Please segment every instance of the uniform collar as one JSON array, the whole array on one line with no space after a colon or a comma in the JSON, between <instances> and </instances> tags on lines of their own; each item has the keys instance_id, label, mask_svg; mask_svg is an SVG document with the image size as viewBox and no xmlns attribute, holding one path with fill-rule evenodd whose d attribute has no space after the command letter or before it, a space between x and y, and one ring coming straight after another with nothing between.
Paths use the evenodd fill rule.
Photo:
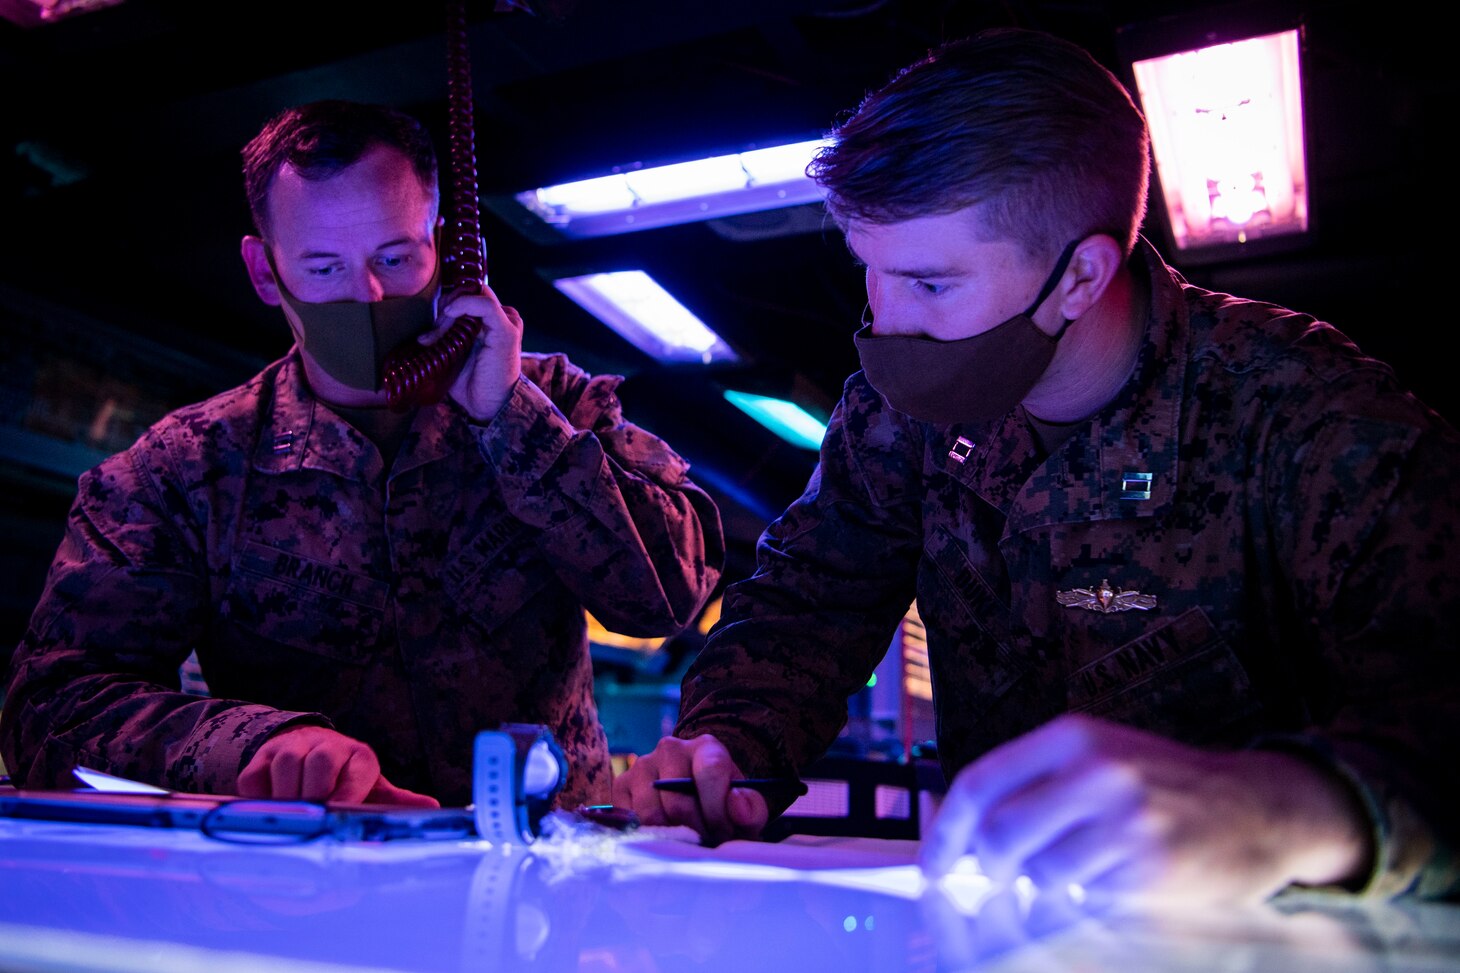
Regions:
<instances>
[{"instance_id":1,"label":"uniform collar","mask_svg":"<svg viewBox=\"0 0 1460 973\"><path fill-rule=\"evenodd\" d=\"M297 346L279 364L274 377L273 394L263 406L265 413L254 459L254 468L262 473L279 474L309 469L334 474L348 479L369 482L383 474L381 455L365 436L318 399L308 385ZM393 476L450 454L465 435L457 418L457 407L449 401L421 408L406 436L392 471Z\"/></svg>"},{"instance_id":2,"label":"uniform collar","mask_svg":"<svg viewBox=\"0 0 1460 973\"><path fill-rule=\"evenodd\" d=\"M1040 458L1033 436L1019 409L984 429L958 425L945 430L935 444L947 472L1006 514L1009 534L1053 523L1158 516L1173 503L1178 471L1179 392L1183 388L1189 338L1182 279L1143 238L1131 257L1132 269L1150 280L1150 300L1142 346L1132 376L1119 394L1047 458Z\"/></svg>"}]
</instances>

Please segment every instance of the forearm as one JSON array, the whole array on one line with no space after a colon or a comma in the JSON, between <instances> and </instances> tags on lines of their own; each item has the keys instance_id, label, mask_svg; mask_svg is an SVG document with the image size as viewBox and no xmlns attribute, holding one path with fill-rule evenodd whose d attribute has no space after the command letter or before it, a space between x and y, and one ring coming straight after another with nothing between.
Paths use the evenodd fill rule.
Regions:
<instances>
[{"instance_id":1,"label":"forearm","mask_svg":"<svg viewBox=\"0 0 1460 973\"><path fill-rule=\"evenodd\" d=\"M591 437L580 437L561 455L558 469L571 479L573 469L597 468L595 489L581 499L577 517L543 534L541 550L558 569L559 574L599 619L622 634L647 636L670 634L692 623L718 582L725 555L719 514L710 498L686 478L669 487L625 469Z\"/></svg>"},{"instance_id":2,"label":"forearm","mask_svg":"<svg viewBox=\"0 0 1460 973\"><path fill-rule=\"evenodd\" d=\"M913 601L922 546L920 498L911 484L922 449L916 437L888 431L856 382L849 382L847 396L834 412L821 451L821 460L801 497L764 532L759 542L756 574L726 591L720 623L683 682L678 736L714 733L751 773L792 773L826 751L846 722L848 698L865 686Z\"/></svg>"},{"instance_id":3,"label":"forearm","mask_svg":"<svg viewBox=\"0 0 1460 973\"><path fill-rule=\"evenodd\" d=\"M682 680L680 717L674 735L687 739L707 732L717 736L748 774L759 777L792 774L827 751L847 721L847 700L866 685L869 676L889 647L896 618L885 624L826 612L801 616L767 616L723 622Z\"/></svg>"},{"instance_id":4,"label":"forearm","mask_svg":"<svg viewBox=\"0 0 1460 973\"><path fill-rule=\"evenodd\" d=\"M129 522L107 510L77 505L24 638L14 655L0 731L7 766L13 775L33 786L72 786L70 771L78 763L181 790L228 792L250 750L270 732L302 717L233 701L203 698L180 691L178 667L204 636L207 599L204 580L187 563L159 566L148 543L163 530L142 531L134 511ZM134 498L140 491L130 488L101 495ZM128 535L118 539L117 523L127 523ZM94 494L83 480L82 498Z\"/></svg>"},{"instance_id":5,"label":"forearm","mask_svg":"<svg viewBox=\"0 0 1460 973\"><path fill-rule=\"evenodd\" d=\"M912 598L911 580L918 549L905 533L892 528L870 530L864 510L846 517L839 505L818 502L820 482L763 536L756 574L726 591L720 623L683 680L678 737L709 732L717 736L749 773L791 773L826 751L847 720L847 700L862 688L888 649Z\"/></svg>"},{"instance_id":6,"label":"forearm","mask_svg":"<svg viewBox=\"0 0 1460 973\"><path fill-rule=\"evenodd\" d=\"M1354 887L1366 895L1452 896L1460 887L1460 832L1454 824L1453 768L1459 754L1453 729L1460 712L1460 669L1453 649L1460 638L1460 580L1452 567L1460 560L1460 540L1453 527L1460 519L1460 449L1449 435L1415 433L1390 423L1329 421L1309 437L1278 483L1288 498L1283 508L1295 512L1278 526L1289 544L1280 557L1291 569L1300 617L1306 618L1313 654L1305 659L1301 675L1312 723L1274 744L1295 747L1348 781L1366 812L1375 844L1371 876ZM1349 498L1339 518L1326 505L1302 502L1327 496L1326 487L1344 476L1366 484L1364 493Z\"/></svg>"},{"instance_id":7,"label":"forearm","mask_svg":"<svg viewBox=\"0 0 1460 973\"><path fill-rule=\"evenodd\" d=\"M31 636L18 648L2 717L6 764L15 778L33 787L74 787L70 771L78 764L184 791L230 793L241 765L263 739L286 724L314 719L313 715L284 713L266 707L200 697L179 691L175 674L169 679L161 669L171 660L164 654L155 655L144 664L138 652L128 650L125 663L112 654L112 646L92 642L73 648Z\"/></svg>"},{"instance_id":8,"label":"forearm","mask_svg":"<svg viewBox=\"0 0 1460 973\"><path fill-rule=\"evenodd\" d=\"M483 454L494 469L501 495L515 517L541 531L541 548L562 579L602 621L628 634L667 634L690 623L717 583L724 558L723 537L717 509L707 495L688 479L686 465L660 440L632 426L606 423L596 432L579 428L537 387L524 378L491 424L477 428Z\"/></svg>"}]
</instances>

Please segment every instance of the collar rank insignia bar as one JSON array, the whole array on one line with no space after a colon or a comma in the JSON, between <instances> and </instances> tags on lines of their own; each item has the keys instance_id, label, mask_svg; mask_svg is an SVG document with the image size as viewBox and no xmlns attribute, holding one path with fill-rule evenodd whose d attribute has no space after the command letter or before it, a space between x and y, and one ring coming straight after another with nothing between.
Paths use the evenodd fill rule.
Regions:
<instances>
[{"instance_id":1,"label":"collar rank insignia bar","mask_svg":"<svg viewBox=\"0 0 1460 973\"><path fill-rule=\"evenodd\" d=\"M1156 606L1157 600L1155 596L1132 591L1112 589L1108 581L1103 579L1099 586L1093 589L1081 588L1056 592L1056 600L1062 606L1106 613L1134 610L1150 610Z\"/></svg>"}]
</instances>

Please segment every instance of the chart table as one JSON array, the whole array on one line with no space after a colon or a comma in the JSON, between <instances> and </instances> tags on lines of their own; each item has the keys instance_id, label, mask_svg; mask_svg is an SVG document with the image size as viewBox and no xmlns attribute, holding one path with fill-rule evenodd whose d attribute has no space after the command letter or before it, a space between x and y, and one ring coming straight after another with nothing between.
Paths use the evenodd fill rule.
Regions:
<instances>
[{"instance_id":1,"label":"chart table","mask_svg":"<svg viewBox=\"0 0 1460 973\"><path fill-rule=\"evenodd\" d=\"M929 885L915 866L915 842L803 837L776 843L734 842L707 850L676 831L619 834L559 828L528 846L507 847L476 840L344 842L328 838L281 846L216 841L196 831L0 819L0 968L9 973L88 970L209 973L261 970L295 973L558 971L601 973L833 971L839 973L970 970L1105 973L1160 971L1460 971L1460 907L1430 903L1363 903L1319 896L1287 898L1258 909L1161 917L1094 917L1051 907L1029 889L995 889L976 873Z\"/></svg>"}]
</instances>

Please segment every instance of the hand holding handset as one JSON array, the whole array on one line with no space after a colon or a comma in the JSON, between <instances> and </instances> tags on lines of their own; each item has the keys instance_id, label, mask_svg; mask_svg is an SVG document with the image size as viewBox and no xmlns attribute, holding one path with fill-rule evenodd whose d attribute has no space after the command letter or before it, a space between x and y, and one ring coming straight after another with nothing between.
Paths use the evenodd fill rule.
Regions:
<instances>
[{"instance_id":1,"label":"hand holding handset","mask_svg":"<svg viewBox=\"0 0 1460 973\"><path fill-rule=\"evenodd\" d=\"M486 279L485 258L480 229L474 142L474 121L465 0L448 0L447 56L448 136L454 217L442 268L442 294L480 293ZM441 401L470 357L483 324L479 318L461 317L435 342L425 347L413 340L387 355L383 371L383 383L389 407L398 413Z\"/></svg>"},{"instance_id":2,"label":"hand holding handset","mask_svg":"<svg viewBox=\"0 0 1460 973\"><path fill-rule=\"evenodd\" d=\"M403 413L417 407L441 401L468 360L482 326L480 319L461 316L434 344L423 346L412 340L388 354L384 362L383 381L389 407L394 411Z\"/></svg>"}]
</instances>

